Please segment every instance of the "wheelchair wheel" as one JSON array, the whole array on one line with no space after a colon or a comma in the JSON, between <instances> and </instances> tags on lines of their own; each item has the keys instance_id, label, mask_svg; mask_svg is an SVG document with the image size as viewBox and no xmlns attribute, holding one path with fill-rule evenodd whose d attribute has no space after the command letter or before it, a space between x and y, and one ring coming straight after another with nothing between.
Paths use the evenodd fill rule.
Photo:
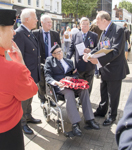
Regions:
<instances>
[{"instance_id":1,"label":"wheelchair wheel","mask_svg":"<svg viewBox=\"0 0 132 150\"><path fill-rule=\"evenodd\" d=\"M49 108L48 103L44 104L43 112L46 123L47 122L51 121L50 120L50 106Z\"/></svg>"}]
</instances>

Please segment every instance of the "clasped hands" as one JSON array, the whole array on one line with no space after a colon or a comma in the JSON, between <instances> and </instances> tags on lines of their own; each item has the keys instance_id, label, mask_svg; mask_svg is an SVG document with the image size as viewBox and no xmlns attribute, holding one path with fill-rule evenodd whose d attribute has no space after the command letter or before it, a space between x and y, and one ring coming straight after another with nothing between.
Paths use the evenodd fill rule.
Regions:
<instances>
[{"instance_id":1,"label":"clasped hands","mask_svg":"<svg viewBox=\"0 0 132 150\"><path fill-rule=\"evenodd\" d=\"M85 62L88 62L89 61L93 64L98 64L98 62L97 58L92 58L90 55L91 50L89 48L85 48L87 49L84 49L84 53L83 57L82 57Z\"/></svg>"}]
</instances>

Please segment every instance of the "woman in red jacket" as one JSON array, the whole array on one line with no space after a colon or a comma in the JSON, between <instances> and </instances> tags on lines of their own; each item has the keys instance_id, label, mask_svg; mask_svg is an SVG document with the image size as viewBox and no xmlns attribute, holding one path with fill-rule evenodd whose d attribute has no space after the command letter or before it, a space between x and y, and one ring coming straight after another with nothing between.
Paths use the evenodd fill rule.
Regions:
<instances>
[{"instance_id":1,"label":"woman in red jacket","mask_svg":"<svg viewBox=\"0 0 132 150\"><path fill-rule=\"evenodd\" d=\"M24 150L24 147L23 136L20 122L23 112L21 105L21 101L29 98L36 94L38 89L37 86L31 76L30 72L26 67L25 65L20 51L16 45L12 40L15 33L13 26L14 23L16 18L16 10L2 9L0 9L0 150ZM12 61L10 61L6 60L5 55L5 51L7 51L7 49Z\"/></svg>"}]
</instances>

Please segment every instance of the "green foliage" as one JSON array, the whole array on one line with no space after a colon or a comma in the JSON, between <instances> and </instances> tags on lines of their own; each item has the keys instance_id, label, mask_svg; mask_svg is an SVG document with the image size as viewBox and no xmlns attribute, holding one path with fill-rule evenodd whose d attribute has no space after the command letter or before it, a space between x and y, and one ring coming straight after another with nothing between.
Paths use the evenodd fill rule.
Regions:
<instances>
[{"instance_id":1,"label":"green foliage","mask_svg":"<svg viewBox=\"0 0 132 150\"><path fill-rule=\"evenodd\" d=\"M62 13L68 14L72 13L74 16L78 15L79 17L86 16L90 16L92 12L92 11L96 6L97 8L97 4L98 0L62 0Z\"/></svg>"},{"instance_id":2,"label":"green foliage","mask_svg":"<svg viewBox=\"0 0 132 150\"><path fill-rule=\"evenodd\" d=\"M127 11L132 13L132 3L128 1L124 0L123 1L119 3L119 7L126 9Z\"/></svg>"}]
</instances>

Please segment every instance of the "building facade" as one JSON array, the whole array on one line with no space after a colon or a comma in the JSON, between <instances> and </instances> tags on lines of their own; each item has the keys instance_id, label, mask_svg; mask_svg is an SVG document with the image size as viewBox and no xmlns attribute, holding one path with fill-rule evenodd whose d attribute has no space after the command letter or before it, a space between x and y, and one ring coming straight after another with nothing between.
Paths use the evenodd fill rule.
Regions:
<instances>
[{"instance_id":1,"label":"building facade","mask_svg":"<svg viewBox=\"0 0 132 150\"><path fill-rule=\"evenodd\" d=\"M41 26L40 19L40 18L42 14L46 14L50 15L53 21L53 30L60 30L61 22L62 18L61 11L61 0L1 0L0 5L0 7L10 9L16 9L17 11L17 15L19 16L16 24L15 27L16 28L20 25L21 21L20 18L21 10L25 8L32 8L36 9L37 19L38 17L38 23L36 28L39 28L40 24Z\"/></svg>"}]
</instances>

